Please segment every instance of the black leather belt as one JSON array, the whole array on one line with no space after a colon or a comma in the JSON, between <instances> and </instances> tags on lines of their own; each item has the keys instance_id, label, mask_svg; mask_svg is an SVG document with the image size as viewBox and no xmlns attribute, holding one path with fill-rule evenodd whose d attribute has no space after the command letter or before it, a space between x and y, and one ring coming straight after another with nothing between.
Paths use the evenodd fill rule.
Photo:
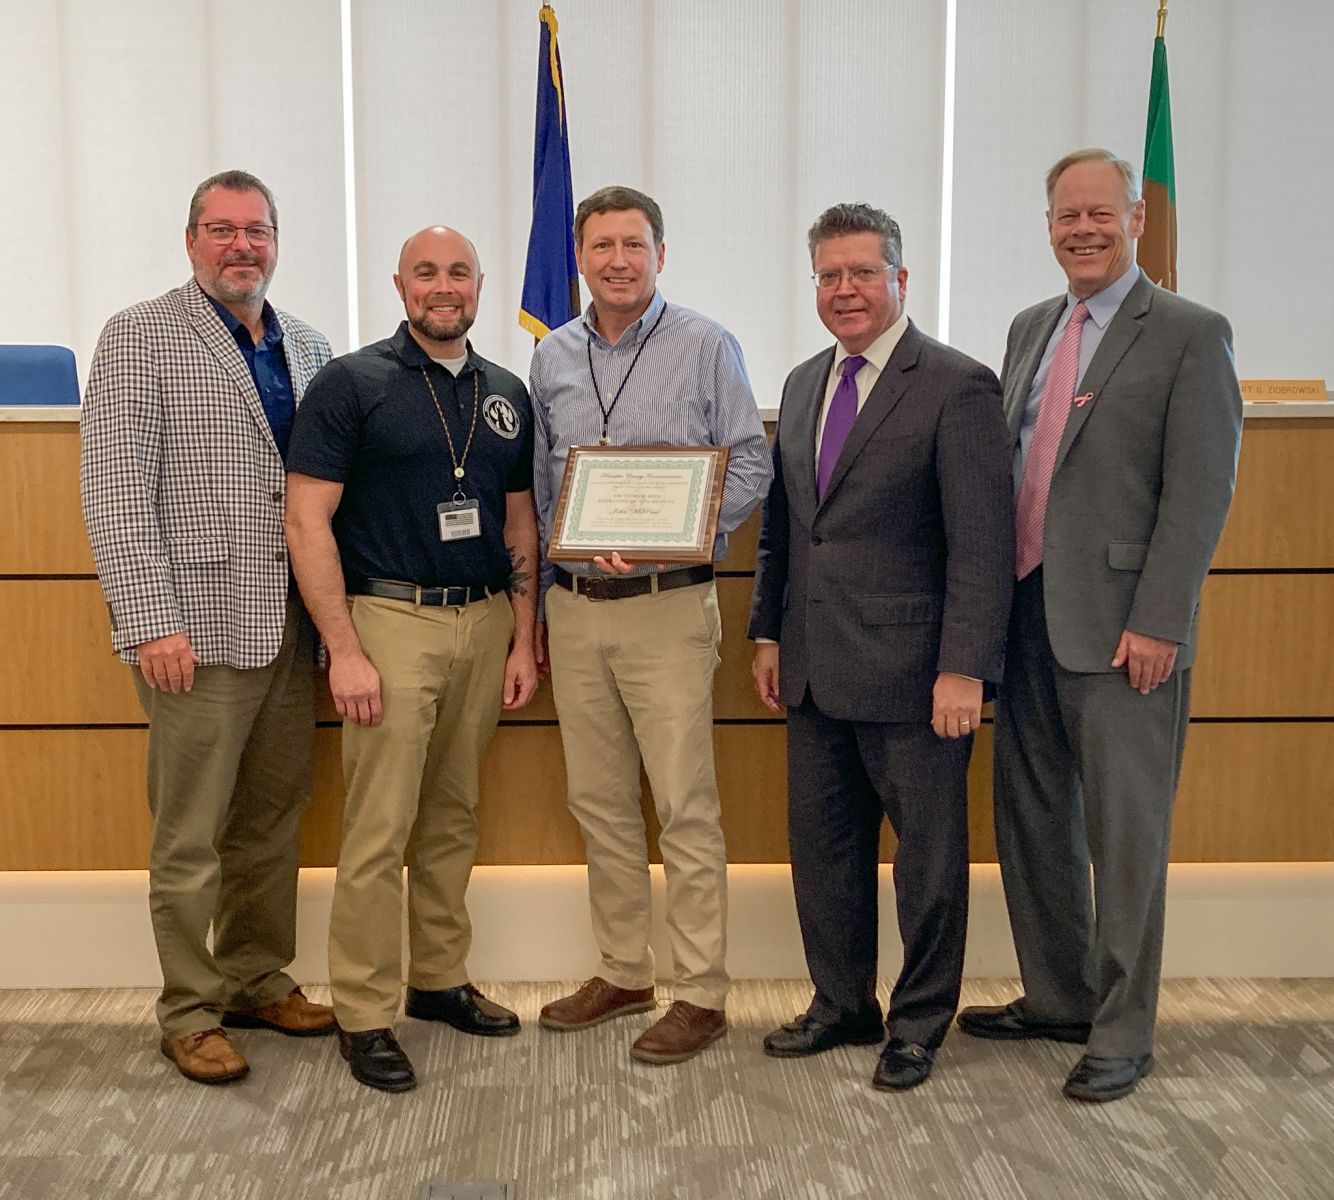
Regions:
<instances>
[{"instance_id":1,"label":"black leather belt","mask_svg":"<svg viewBox=\"0 0 1334 1200\"><path fill-rule=\"evenodd\" d=\"M459 607L488 598L504 590L503 586L477 585L441 588L425 588L403 582L372 578L368 578L348 585L347 592L351 595L366 595L403 601L422 606Z\"/></svg>"},{"instance_id":2,"label":"black leather belt","mask_svg":"<svg viewBox=\"0 0 1334 1200\"><path fill-rule=\"evenodd\" d=\"M619 599L689 586L712 581L715 573L711 563L645 575L624 577L575 575L560 566L554 566L554 580L558 586L594 601Z\"/></svg>"}]
</instances>

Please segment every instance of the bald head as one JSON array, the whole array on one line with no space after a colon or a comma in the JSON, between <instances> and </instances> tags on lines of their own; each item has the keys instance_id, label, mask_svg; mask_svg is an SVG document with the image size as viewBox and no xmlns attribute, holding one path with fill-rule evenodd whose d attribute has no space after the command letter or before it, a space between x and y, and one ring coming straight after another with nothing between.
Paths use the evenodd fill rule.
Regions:
<instances>
[{"instance_id":1,"label":"bald head","mask_svg":"<svg viewBox=\"0 0 1334 1200\"><path fill-rule=\"evenodd\" d=\"M415 261L423 255L438 258L442 253L450 255L469 254L475 274L480 272L480 263L474 244L458 231L444 225L436 225L422 229L405 240L399 254L398 272L400 276L410 269Z\"/></svg>"},{"instance_id":2,"label":"bald head","mask_svg":"<svg viewBox=\"0 0 1334 1200\"><path fill-rule=\"evenodd\" d=\"M443 226L431 226L409 237L403 245L394 282L405 308L412 335L433 358L453 358L461 356L466 350L466 334L475 321L482 280L477 253L471 241L456 230Z\"/></svg>"}]
</instances>

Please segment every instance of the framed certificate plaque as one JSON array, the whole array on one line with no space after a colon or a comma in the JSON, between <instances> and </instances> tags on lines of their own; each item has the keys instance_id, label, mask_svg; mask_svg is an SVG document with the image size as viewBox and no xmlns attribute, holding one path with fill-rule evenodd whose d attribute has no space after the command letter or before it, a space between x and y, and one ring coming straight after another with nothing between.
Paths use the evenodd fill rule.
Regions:
<instances>
[{"instance_id":1,"label":"framed certificate plaque","mask_svg":"<svg viewBox=\"0 0 1334 1200\"><path fill-rule=\"evenodd\" d=\"M570 446L547 554L552 561L584 561L618 552L626 562L706 563L711 562L728 456L727 447L664 447Z\"/></svg>"}]
</instances>

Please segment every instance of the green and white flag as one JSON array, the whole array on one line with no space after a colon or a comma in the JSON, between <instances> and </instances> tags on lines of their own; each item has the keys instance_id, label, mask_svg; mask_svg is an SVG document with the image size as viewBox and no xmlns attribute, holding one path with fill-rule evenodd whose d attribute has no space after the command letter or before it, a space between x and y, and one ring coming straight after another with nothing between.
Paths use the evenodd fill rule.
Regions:
<instances>
[{"instance_id":1,"label":"green and white flag","mask_svg":"<svg viewBox=\"0 0 1334 1200\"><path fill-rule=\"evenodd\" d=\"M1177 291L1177 235L1174 160L1167 58L1165 39L1162 35L1155 38L1149 101L1143 172L1143 194L1145 202L1145 229L1138 242L1137 262L1152 281L1169 290Z\"/></svg>"}]
</instances>

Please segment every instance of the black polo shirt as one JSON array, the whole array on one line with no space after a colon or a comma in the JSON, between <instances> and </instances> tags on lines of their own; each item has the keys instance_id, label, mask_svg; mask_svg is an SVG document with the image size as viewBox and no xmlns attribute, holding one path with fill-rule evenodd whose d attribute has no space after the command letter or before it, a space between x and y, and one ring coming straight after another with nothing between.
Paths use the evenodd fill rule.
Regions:
<instances>
[{"instance_id":1,"label":"black polo shirt","mask_svg":"<svg viewBox=\"0 0 1334 1200\"><path fill-rule=\"evenodd\" d=\"M507 493L529 491L532 485L533 428L531 406L525 386L515 375L479 356L468 343L467 362L457 378L426 355L403 322L394 336L328 362L313 378L297 410L286 464L287 470L343 484L343 493L332 523L346 580L353 587L363 577L397 580L428 587L479 585L504 586L511 572L503 535ZM480 504L481 537L445 542L440 539L437 506L452 499L457 489ZM447 423L466 477L457 485L440 412ZM464 459L476 395L477 415L471 445ZM438 414L426 375L440 404Z\"/></svg>"}]
</instances>

